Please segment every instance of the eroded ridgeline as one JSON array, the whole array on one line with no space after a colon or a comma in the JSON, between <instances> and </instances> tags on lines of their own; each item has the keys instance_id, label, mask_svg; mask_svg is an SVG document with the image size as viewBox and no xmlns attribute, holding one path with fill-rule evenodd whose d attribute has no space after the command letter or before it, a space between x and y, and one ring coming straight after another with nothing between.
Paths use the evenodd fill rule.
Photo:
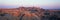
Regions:
<instances>
[{"instance_id":1,"label":"eroded ridgeline","mask_svg":"<svg viewBox=\"0 0 60 20\"><path fill-rule=\"evenodd\" d=\"M41 8L36 8L36 7L20 7L20 8L12 8L12 9L0 9L1 12L2 12L2 14L6 14L4 16L7 16L8 19L8 16L11 17L10 20L41 20L41 17L43 16L43 13L44 13L44 9L41 9ZM13 17L14 17L14 18ZM12 18L13 18L13 19Z\"/></svg>"}]
</instances>

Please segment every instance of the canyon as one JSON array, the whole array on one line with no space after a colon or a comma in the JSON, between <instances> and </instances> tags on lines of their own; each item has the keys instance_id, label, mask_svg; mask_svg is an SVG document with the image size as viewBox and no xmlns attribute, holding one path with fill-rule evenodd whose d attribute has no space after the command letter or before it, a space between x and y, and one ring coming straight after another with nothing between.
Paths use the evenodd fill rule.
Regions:
<instances>
[{"instance_id":1,"label":"canyon","mask_svg":"<svg viewBox=\"0 0 60 20\"><path fill-rule=\"evenodd\" d=\"M45 20L46 20L48 16L49 19L51 16L57 16L57 18L60 18L59 14L60 16L60 10L46 10L42 8L30 7L18 7L20 8L15 8L7 9L3 8L5 9L0 9L0 16L4 17L4 16L6 17L1 19L3 19L8 18L6 19L13 20L40 20L44 19L43 17L45 17L45 19ZM9 18L10 17L12 18ZM14 17L14 18L13 19L13 17Z\"/></svg>"}]
</instances>

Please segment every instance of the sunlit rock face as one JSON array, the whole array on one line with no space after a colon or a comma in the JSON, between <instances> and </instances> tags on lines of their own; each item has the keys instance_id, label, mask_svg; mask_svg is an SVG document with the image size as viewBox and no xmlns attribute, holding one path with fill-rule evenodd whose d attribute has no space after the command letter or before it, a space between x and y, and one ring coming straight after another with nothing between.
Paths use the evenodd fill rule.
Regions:
<instances>
[{"instance_id":1,"label":"sunlit rock face","mask_svg":"<svg viewBox=\"0 0 60 20\"><path fill-rule=\"evenodd\" d=\"M41 16L43 15L44 9L40 8L32 7L18 7L20 8L16 8L8 9L0 9L2 12L2 13L6 13L12 16L19 17L19 20L36 20L34 19L39 20L41 20Z\"/></svg>"},{"instance_id":2,"label":"sunlit rock face","mask_svg":"<svg viewBox=\"0 0 60 20\"><path fill-rule=\"evenodd\" d=\"M34 13L39 13L39 15L41 11L42 12L45 10L41 8L40 10L40 8L32 7L19 7L21 8L17 8L7 9L2 9L3 14L4 13L8 13L12 15L18 16L20 13L21 12L25 12ZM26 13L26 14L27 14L28 13Z\"/></svg>"}]
</instances>

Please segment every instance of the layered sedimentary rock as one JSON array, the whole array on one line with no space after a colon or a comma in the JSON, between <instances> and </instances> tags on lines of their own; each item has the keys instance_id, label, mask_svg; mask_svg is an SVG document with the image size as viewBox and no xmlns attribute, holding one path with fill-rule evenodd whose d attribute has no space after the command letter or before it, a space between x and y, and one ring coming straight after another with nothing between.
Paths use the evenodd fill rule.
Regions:
<instances>
[{"instance_id":1,"label":"layered sedimentary rock","mask_svg":"<svg viewBox=\"0 0 60 20\"><path fill-rule=\"evenodd\" d=\"M21 8L17 8L7 9L0 9L4 15L5 13L11 15L12 16L19 17L19 20L41 20L41 16L43 15L44 9L42 9L34 7L19 7Z\"/></svg>"},{"instance_id":2,"label":"layered sedimentary rock","mask_svg":"<svg viewBox=\"0 0 60 20\"><path fill-rule=\"evenodd\" d=\"M55 19L56 20L57 18L60 18L60 16L59 17L60 13L59 12L60 12L60 10L46 10L41 8L37 8L37 7L19 7L19 8L12 8L12 9L0 9L0 17L5 17L5 18L1 18L1 20L5 19L5 20L50 20L50 19L52 20ZM57 16L57 17L56 17ZM5 18L6 18L6 19ZM56 18L56 19L55 18Z\"/></svg>"}]
</instances>

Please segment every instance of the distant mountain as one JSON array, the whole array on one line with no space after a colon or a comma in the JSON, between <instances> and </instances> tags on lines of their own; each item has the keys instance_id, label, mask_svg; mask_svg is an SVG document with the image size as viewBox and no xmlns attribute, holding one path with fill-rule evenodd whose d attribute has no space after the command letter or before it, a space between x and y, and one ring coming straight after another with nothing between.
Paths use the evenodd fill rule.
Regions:
<instances>
[{"instance_id":1,"label":"distant mountain","mask_svg":"<svg viewBox=\"0 0 60 20\"><path fill-rule=\"evenodd\" d=\"M60 9L45 9L48 10L60 10Z\"/></svg>"},{"instance_id":2,"label":"distant mountain","mask_svg":"<svg viewBox=\"0 0 60 20\"><path fill-rule=\"evenodd\" d=\"M58 9L59 11L60 7L59 6L39 6L40 8L47 9L55 9L53 10ZM3 6L5 5L0 5L0 8L17 8L22 6L13 5ZM30 7L29 5L28 7ZM25 6L24 5L24 7L25 7Z\"/></svg>"}]
</instances>

